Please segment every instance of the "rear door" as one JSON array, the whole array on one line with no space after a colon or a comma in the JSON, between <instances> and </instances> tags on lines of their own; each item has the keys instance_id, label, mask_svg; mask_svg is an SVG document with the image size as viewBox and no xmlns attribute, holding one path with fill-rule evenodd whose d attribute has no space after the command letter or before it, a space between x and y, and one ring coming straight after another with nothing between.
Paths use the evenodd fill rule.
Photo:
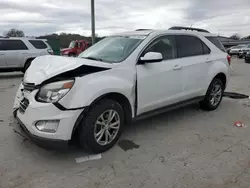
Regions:
<instances>
[{"instance_id":1,"label":"rear door","mask_svg":"<svg viewBox=\"0 0 250 188\"><path fill-rule=\"evenodd\" d=\"M182 100L190 99L193 98L204 95L205 94L206 86L206 76L208 72L209 65L210 59L210 50L201 39L195 36L187 35L177 35L176 37L176 41L178 52L179 63L182 67Z\"/></svg>"},{"instance_id":2,"label":"rear door","mask_svg":"<svg viewBox=\"0 0 250 188\"><path fill-rule=\"evenodd\" d=\"M0 40L0 67L6 67L5 50L4 49L4 40Z\"/></svg>"},{"instance_id":3,"label":"rear door","mask_svg":"<svg viewBox=\"0 0 250 188\"><path fill-rule=\"evenodd\" d=\"M22 40L18 39L10 39L5 41L6 43L6 49L5 53L6 57L6 62L8 67L23 67L24 64L27 56L29 52L28 48Z\"/></svg>"}]
</instances>

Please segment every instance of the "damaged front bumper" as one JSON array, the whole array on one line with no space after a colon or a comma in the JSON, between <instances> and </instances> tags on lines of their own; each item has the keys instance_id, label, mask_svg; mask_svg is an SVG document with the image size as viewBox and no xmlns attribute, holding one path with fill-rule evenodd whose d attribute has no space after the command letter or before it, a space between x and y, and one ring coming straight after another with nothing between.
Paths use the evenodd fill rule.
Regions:
<instances>
[{"instance_id":1,"label":"damaged front bumper","mask_svg":"<svg viewBox=\"0 0 250 188\"><path fill-rule=\"evenodd\" d=\"M50 103L40 103L35 100L35 96L37 92L36 90L29 92L23 91L23 83L19 87L14 103L13 112L14 116L20 124L21 130L25 133L26 137L33 141L39 145L48 148L65 148L69 140L71 140L72 133L76 121L83 109L66 111L62 111L55 106L54 104ZM47 132L43 130L39 130L37 127L37 123L42 121L43 122L55 121L55 119L58 123L57 128L54 132ZM27 101L25 105L24 107L24 101Z\"/></svg>"},{"instance_id":2,"label":"damaged front bumper","mask_svg":"<svg viewBox=\"0 0 250 188\"><path fill-rule=\"evenodd\" d=\"M17 125L14 129L14 131L23 137L32 141L38 145L44 148L51 149L67 149L68 147L68 141L62 140L53 139L49 139L41 137L34 135L31 133L29 131L26 127L21 121L19 118L16 118L16 119L18 122L18 127Z\"/></svg>"}]
</instances>

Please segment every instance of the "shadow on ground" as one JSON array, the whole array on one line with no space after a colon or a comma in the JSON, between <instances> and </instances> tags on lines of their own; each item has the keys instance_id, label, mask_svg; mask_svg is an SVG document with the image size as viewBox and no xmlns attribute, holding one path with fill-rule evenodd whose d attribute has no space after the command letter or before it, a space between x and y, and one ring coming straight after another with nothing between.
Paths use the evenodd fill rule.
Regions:
<instances>
[{"instance_id":1,"label":"shadow on ground","mask_svg":"<svg viewBox=\"0 0 250 188\"><path fill-rule=\"evenodd\" d=\"M18 78L22 78L24 74L22 73L0 73L0 79L11 79Z\"/></svg>"}]
</instances>

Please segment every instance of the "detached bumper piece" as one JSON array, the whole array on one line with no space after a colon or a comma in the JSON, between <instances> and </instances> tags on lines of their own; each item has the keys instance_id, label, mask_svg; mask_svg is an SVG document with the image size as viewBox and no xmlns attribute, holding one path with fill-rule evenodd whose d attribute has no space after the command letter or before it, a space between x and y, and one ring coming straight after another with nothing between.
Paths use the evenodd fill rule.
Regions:
<instances>
[{"instance_id":1,"label":"detached bumper piece","mask_svg":"<svg viewBox=\"0 0 250 188\"><path fill-rule=\"evenodd\" d=\"M48 149L58 149L63 150L68 148L68 141L62 140L50 139L39 137L30 133L23 123L21 122L19 118L16 118L19 124L22 131L25 135L26 136L35 143L39 146Z\"/></svg>"}]
</instances>

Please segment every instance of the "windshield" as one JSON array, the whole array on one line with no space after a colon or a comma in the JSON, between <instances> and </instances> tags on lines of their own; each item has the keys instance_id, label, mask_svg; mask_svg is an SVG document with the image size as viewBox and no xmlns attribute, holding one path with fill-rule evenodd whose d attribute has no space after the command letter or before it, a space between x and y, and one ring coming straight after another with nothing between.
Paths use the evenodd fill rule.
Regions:
<instances>
[{"instance_id":1,"label":"windshield","mask_svg":"<svg viewBox=\"0 0 250 188\"><path fill-rule=\"evenodd\" d=\"M91 59L105 62L116 63L120 62L126 59L135 49L146 37L144 36L115 36L111 37L108 37L102 40L80 54L79 57L82 58Z\"/></svg>"},{"instance_id":2,"label":"windshield","mask_svg":"<svg viewBox=\"0 0 250 188\"><path fill-rule=\"evenodd\" d=\"M75 46L75 41L73 41L69 44L69 48L74 48Z\"/></svg>"}]
</instances>

